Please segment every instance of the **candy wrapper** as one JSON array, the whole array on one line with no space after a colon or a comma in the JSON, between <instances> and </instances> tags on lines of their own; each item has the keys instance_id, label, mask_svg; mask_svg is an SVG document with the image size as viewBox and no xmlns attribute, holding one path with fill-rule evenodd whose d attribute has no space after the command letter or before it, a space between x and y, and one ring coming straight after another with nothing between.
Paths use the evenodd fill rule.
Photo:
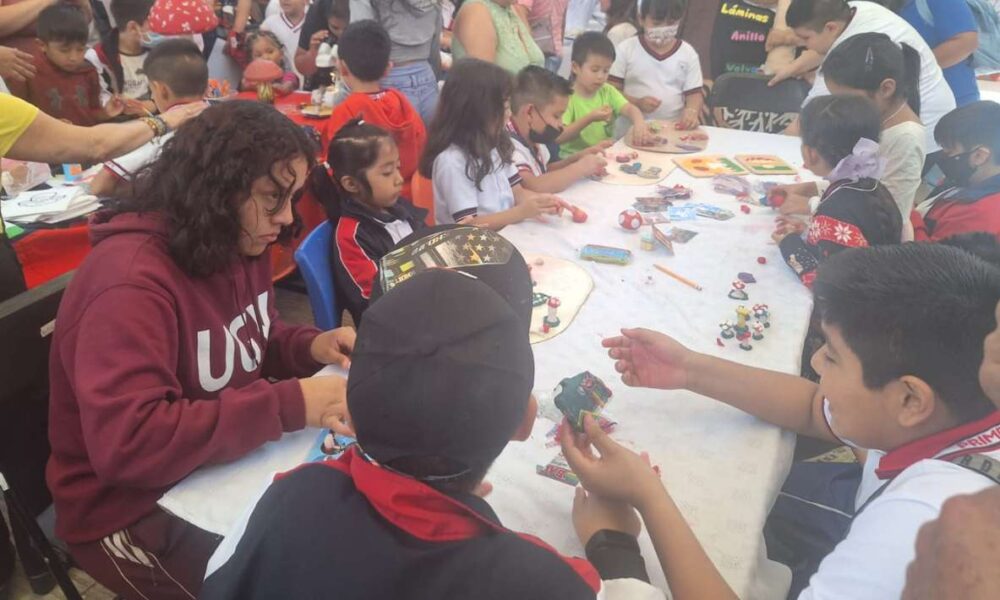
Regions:
<instances>
[{"instance_id":1,"label":"candy wrapper","mask_svg":"<svg viewBox=\"0 0 1000 600\"><path fill-rule=\"evenodd\" d=\"M699 204L694 206L697 215L703 217L723 221L728 220L734 217L734 213L728 210L709 204Z\"/></svg>"},{"instance_id":2,"label":"candy wrapper","mask_svg":"<svg viewBox=\"0 0 1000 600\"><path fill-rule=\"evenodd\" d=\"M354 438L335 433L330 430L325 430L318 435L311 450L306 462L319 462L329 460L335 460L345 453L351 446L356 444L357 440Z\"/></svg>"},{"instance_id":3,"label":"candy wrapper","mask_svg":"<svg viewBox=\"0 0 1000 600\"><path fill-rule=\"evenodd\" d=\"M574 487L579 484L579 479L576 475L570 468L563 454L559 452L547 465L536 465L536 471L538 474Z\"/></svg>"},{"instance_id":4,"label":"candy wrapper","mask_svg":"<svg viewBox=\"0 0 1000 600\"><path fill-rule=\"evenodd\" d=\"M575 376L562 380L554 392L555 397L554 402L574 429L579 432L583 432L583 415L588 414L598 417L612 396L611 390L599 378L586 371Z\"/></svg>"},{"instance_id":5,"label":"candy wrapper","mask_svg":"<svg viewBox=\"0 0 1000 600\"><path fill-rule=\"evenodd\" d=\"M693 193L691 189L682 185L678 184L677 185L671 186L657 185L656 191L663 199L670 200L687 200L691 199Z\"/></svg>"},{"instance_id":6,"label":"candy wrapper","mask_svg":"<svg viewBox=\"0 0 1000 600\"><path fill-rule=\"evenodd\" d=\"M614 431L617 426L617 422L607 413L602 413L596 417L597 424L605 433L610 434ZM554 425L545 435L546 441L545 448L551 448L561 445L559 440L562 423L561 422Z\"/></svg>"},{"instance_id":7,"label":"candy wrapper","mask_svg":"<svg viewBox=\"0 0 1000 600\"><path fill-rule=\"evenodd\" d=\"M713 189L717 192L738 197L749 196L752 191L752 184L745 179L747 178L731 175L718 175L712 178Z\"/></svg>"}]
</instances>

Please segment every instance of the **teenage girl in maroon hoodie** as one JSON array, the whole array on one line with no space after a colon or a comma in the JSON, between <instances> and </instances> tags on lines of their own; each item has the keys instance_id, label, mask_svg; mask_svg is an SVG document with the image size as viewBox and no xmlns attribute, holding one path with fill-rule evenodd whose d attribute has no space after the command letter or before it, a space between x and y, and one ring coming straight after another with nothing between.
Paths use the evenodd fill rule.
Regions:
<instances>
[{"instance_id":1,"label":"teenage girl in maroon hoodie","mask_svg":"<svg viewBox=\"0 0 1000 600\"><path fill-rule=\"evenodd\" d=\"M315 152L303 131L270 106L234 101L210 108L178 131L128 196L92 222L93 250L76 273L59 310L50 363L51 388L50 433L52 452L47 474L57 513L56 530L79 565L104 585L127 598L195 598L208 560L219 538L159 509L155 503L167 489L201 466L234 460L286 432L314 425L343 429L342 418L346 417L345 381L338 377L307 378L327 363L346 364L355 337L351 329L326 332L283 324L275 309L268 246L293 234L292 199L305 184Z\"/></svg>"}]
</instances>

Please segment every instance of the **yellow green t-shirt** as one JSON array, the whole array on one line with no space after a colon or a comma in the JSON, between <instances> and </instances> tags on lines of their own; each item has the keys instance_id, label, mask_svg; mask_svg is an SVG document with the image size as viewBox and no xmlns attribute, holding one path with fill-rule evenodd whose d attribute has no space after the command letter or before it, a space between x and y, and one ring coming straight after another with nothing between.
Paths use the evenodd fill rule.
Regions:
<instances>
[{"instance_id":1,"label":"yellow green t-shirt","mask_svg":"<svg viewBox=\"0 0 1000 600\"><path fill-rule=\"evenodd\" d=\"M0 93L0 158L5 155L34 120L39 112L38 108L10 94Z\"/></svg>"},{"instance_id":2,"label":"yellow green t-shirt","mask_svg":"<svg viewBox=\"0 0 1000 600\"><path fill-rule=\"evenodd\" d=\"M571 95L565 112L563 116L563 124L569 125L583 118L593 111L605 106L610 106L615 117L607 122L596 122L592 123L582 130L578 138L560 146L560 158L566 158L571 155L586 149L607 139L613 138L615 125L615 121L623 108L627 105L628 101L618 89L606 83L591 98L585 98L576 93Z\"/></svg>"}]
</instances>

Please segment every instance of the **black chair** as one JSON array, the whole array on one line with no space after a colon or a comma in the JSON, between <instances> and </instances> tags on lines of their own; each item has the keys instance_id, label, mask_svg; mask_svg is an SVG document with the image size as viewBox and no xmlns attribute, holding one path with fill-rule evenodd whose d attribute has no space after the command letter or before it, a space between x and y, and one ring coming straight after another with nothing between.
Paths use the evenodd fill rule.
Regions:
<instances>
[{"instance_id":1,"label":"black chair","mask_svg":"<svg viewBox=\"0 0 1000 600\"><path fill-rule=\"evenodd\" d=\"M69 273L38 287L21 293L0 304L0 392L0 485L7 507L18 553L27 573L44 573L46 567L69 600L80 600L81 596L69 577L68 568L62 556L53 548L36 521L37 516L52 502L45 483L44 471L50 452L47 433L49 388L48 362L55 317L65 288L73 275Z\"/></svg>"},{"instance_id":2,"label":"black chair","mask_svg":"<svg viewBox=\"0 0 1000 600\"><path fill-rule=\"evenodd\" d=\"M728 73L719 77L715 82L708 103L716 125L725 128L767 133L780 133L794 121L810 89L810 85L802 80L787 80L774 87L768 87L769 77L764 75L737 73Z\"/></svg>"}]
</instances>

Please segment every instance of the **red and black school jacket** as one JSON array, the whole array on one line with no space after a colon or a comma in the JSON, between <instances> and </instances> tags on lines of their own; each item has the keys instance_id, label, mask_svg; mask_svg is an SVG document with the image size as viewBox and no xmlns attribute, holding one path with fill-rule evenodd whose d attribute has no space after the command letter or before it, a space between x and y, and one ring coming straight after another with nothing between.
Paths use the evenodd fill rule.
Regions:
<instances>
[{"instance_id":1,"label":"red and black school jacket","mask_svg":"<svg viewBox=\"0 0 1000 600\"><path fill-rule=\"evenodd\" d=\"M509 600L594 599L601 587L600 574L584 559L563 557L539 539L504 528L486 501L470 494L445 495L420 482L375 466L353 449L337 460L307 464L276 478L253 509L242 532L231 532L222 549L231 555L213 557L212 565L221 565L208 576L199 596L202 600L300 598L440 600L445 599Z\"/></svg>"},{"instance_id":2,"label":"red and black school jacket","mask_svg":"<svg viewBox=\"0 0 1000 600\"><path fill-rule=\"evenodd\" d=\"M393 248L398 240L394 240L389 228L401 221L407 223L414 232L425 227L426 211L411 204L408 200L400 198L395 205L387 210L388 215L380 215L354 199L338 202L336 207L327 206L327 212L334 229L331 247L331 261L338 305L338 309L348 309L355 324L359 324L370 300L372 287L378 274L378 261Z\"/></svg>"},{"instance_id":3,"label":"red and black school jacket","mask_svg":"<svg viewBox=\"0 0 1000 600\"><path fill-rule=\"evenodd\" d=\"M826 257L848 248L861 248L884 244L899 244L901 239L901 217L894 218L900 213L879 209L878 204L894 205L891 195L878 180L867 178L856 181L843 180L833 183L822 197L804 237L796 234L788 235L780 242L779 247L786 262L806 285L811 287L816 275L816 270Z\"/></svg>"}]
</instances>

